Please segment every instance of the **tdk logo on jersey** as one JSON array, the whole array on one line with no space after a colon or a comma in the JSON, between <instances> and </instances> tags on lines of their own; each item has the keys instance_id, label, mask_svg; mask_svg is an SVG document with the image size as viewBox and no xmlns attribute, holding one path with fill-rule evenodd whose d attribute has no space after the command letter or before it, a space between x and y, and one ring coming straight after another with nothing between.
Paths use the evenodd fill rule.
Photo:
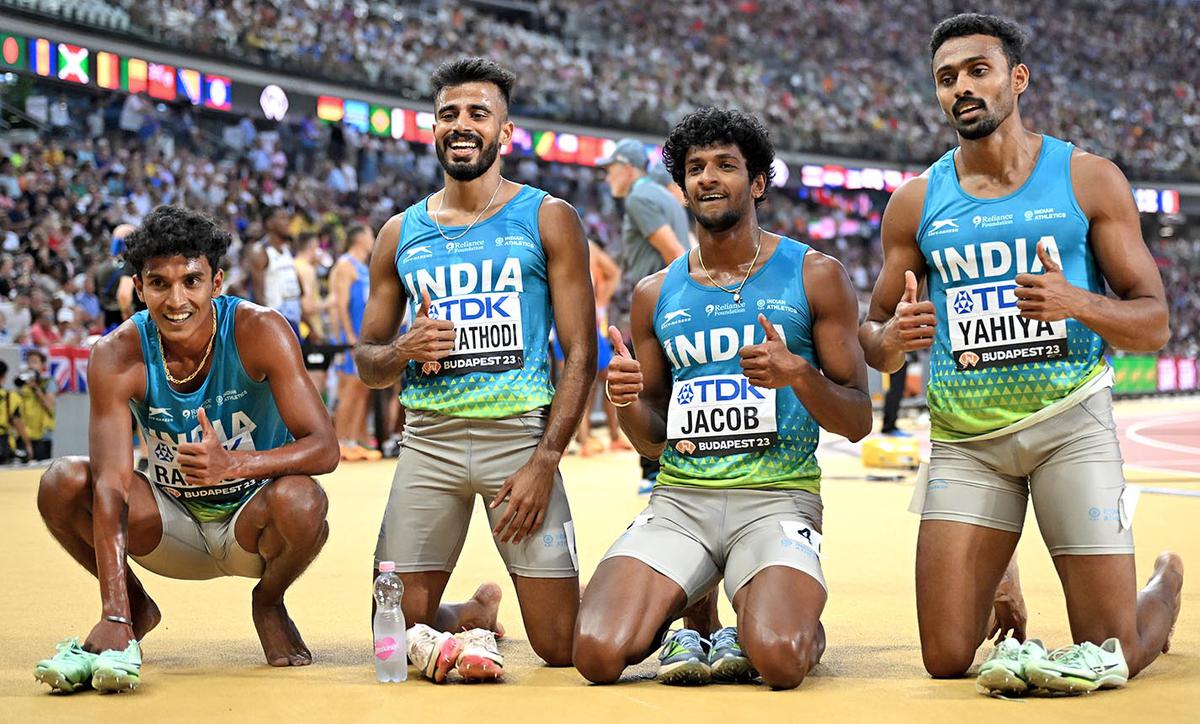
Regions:
<instances>
[{"instance_id":1,"label":"tdk logo on jersey","mask_svg":"<svg viewBox=\"0 0 1200 724\"><path fill-rule=\"evenodd\" d=\"M701 379L681 385L677 395L677 402L682 405L718 403L751 400L762 400L766 399L765 395L751 384L747 378L740 379L720 378Z\"/></svg>"},{"instance_id":2,"label":"tdk logo on jersey","mask_svg":"<svg viewBox=\"0 0 1200 724\"><path fill-rule=\"evenodd\" d=\"M944 219L936 220L932 222L930 230L926 235L931 236L940 235L959 232L959 228L954 218L949 219Z\"/></svg>"},{"instance_id":3,"label":"tdk logo on jersey","mask_svg":"<svg viewBox=\"0 0 1200 724\"><path fill-rule=\"evenodd\" d=\"M972 220L973 225L977 228L987 228L1007 225L1013 222L1013 214L1007 214L983 215L975 215Z\"/></svg>"},{"instance_id":4,"label":"tdk logo on jersey","mask_svg":"<svg viewBox=\"0 0 1200 724\"><path fill-rule=\"evenodd\" d=\"M509 318L513 316L506 307L506 303L516 304L516 297L512 295L497 296L455 298L439 300L436 306L440 311L439 318L455 322L462 322L482 319ZM431 318L433 309L431 305Z\"/></svg>"},{"instance_id":5,"label":"tdk logo on jersey","mask_svg":"<svg viewBox=\"0 0 1200 724\"><path fill-rule=\"evenodd\" d=\"M1042 271L1042 265L1036 254L1036 244L1045 242L1050 256L1061 265L1062 261L1054 235L1045 235L1036 240L1017 238L1010 243L1005 241L990 241L979 244L967 244L960 247L949 246L943 249L935 249L930 252L931 262L938 272L943 283L957 282L963 279L977 279L999 276L1008 277L1023 273L1036 273Z\"/></svg>"},{"instance_id":6,"label":"tdk logo on jersey","mask_svg":"<svg viewBox=\"0 0 1200 724\"><path fill-rule=\"evenodd\" d=\"M968 314L975 308L970 293L965 291L959 291L955 299L954 306L955 311L961 314Z\"/></svg>"},{"instance_id":7,"label":"tdk logo on jersey","mask_svg":"<svg viewBox=\"0 0 1200 724\"><path fill-rule=\"evenodd\" d=\"M432 256L432 251L428 245L418 245L407 250L404 255L404 261L409 261L427 258Z\"/></svg>"}]
</instances>

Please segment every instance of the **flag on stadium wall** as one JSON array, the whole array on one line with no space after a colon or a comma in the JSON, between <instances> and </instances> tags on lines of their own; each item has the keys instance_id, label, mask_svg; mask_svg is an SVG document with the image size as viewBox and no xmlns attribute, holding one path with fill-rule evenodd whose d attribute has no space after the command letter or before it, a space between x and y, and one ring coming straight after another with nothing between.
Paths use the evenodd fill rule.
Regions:
<instances>
[{"instance_id":1,"label":"flag on stadium wall","mask_svg":"<svg viewBox=\"0 0 1200 724\"><path fill-rule=\"evenodd\" d=\"M177 77L177 86L178 90L188 101L194 105L200 105L202 98L202 76L200 72L194 70L181 68L178 72Z\"/></svg>"},{"instance_id":2,"label":"flag on stadium wall","mask_svg":"<svg viewBox=\"0 0 1200 724\"><path fill-rule=\"evenodd\" d=\"M27 39L21 36L5 34L0 34L0 67L25 70L27 65Z\"/></svg>"},{"instance_id":3,"label":"flag on stadium wall","mask_svg":"<svg viewBox=\"0 0 1200 724\"><path fill-rule=\"evenodd\" d=\"M361 133L367 133L369 129L369 106L365 101L349 100L345 100L344 105L345 114L344 121L345 123L354 127Z\"/></svg>"},{"instance_id":4,"label":"flag on stadium wall","mask_svg":"<svg viewBox=\"0 0 1200 724\"><path fill-rule=\"evenodd\" d=\"M58 392L87 392L87 377L88 359L90 350L86 348L62 346L48 348L49 373L54 377Z\"/></svg>"},{"instance_id":5,"label":"flag on stadium wall","mask_svg":"<svg viewBox=\"0 0 1200 724\"><path fill-rule=\"evenodd\" d=\"M90 80L90 74L89 49L64 43L59 43L57 47L58 51L58 66L57 76L59 80L82 84L87 84Z\"/></svg>"},{"instance_id":6,"label":"flag on stadium wall","mask_svg":"<svg viewBox=\"0 0 1200 724\"><path fill-rule=\"evenodd\" d=\"M204 104L206 108L225 111L231 111L232 81L227 77L204 74L203 78L204 94Z\"/></svg>"},{"instance_id":7,"label":"flag on stadium wall","mask_svg":"<svg viewBox=\"0 0 1200 724\"><path fill-rule=\"evenodd\" d=\"M45 77L49 77L55 74L57 57L54 48L54 43L45 39L38 38L30 40L30 69L37 74Z\"/></svg>"},{"instance_id":8,"label":"flag on stadium wall","mask_svg":"<svg viewBox=\"0 0 1200 724\"><path fill-rule=\"evenodd\" d=\"M121 86L121 76L120 59L117 54L101 51L96 54L95 61L95 69L96 83L99 87L112 90L119 90Z\"/></svg>"},{"instance_id":9,"label":"flag on stadium wall","mask_svg":"<svg viewBox=\"0 0 1200 724\"><path fill-rule=\"evenodd\" d=\"M145 92L147 88L148 68L146 61L138 58L122 58L121 63L121 89L133 94Z\"/></svg>"},{"instance_id":10,"label":"flag on stadium wall","mask_svg":"<svg viewBox=\"0 0 1200 724\"><path fill-rule=\"evenodd\" d=\"M381 136L386 136L390 135L391 115L388 109L380 106L372 106L370 114L370 128L372 133Z\"/></svg>"},{"instance_id":11,"label":"flag on stadium wall","mask_svg":"<svg viewBox=\"0 0 1200 724\"><path fill-rule=\"evenodd\" d=\"M175 101L177 92L176 87L176 67L152 62L148 64L147 83L147 92L153 98L166 101Z\"/></svg>"},{"instance_id":12,"label":"flag on stadium wall","mask_svg":"<svg viewBox=\"0 0 1200 724\"><path fill-rule=\"evenodd\" d=\"M332 96L319 96L317 104L317 117L321 120L332 122L338 122L343 119L345 112L343 99Z\"/></svg>"}]
</instances>

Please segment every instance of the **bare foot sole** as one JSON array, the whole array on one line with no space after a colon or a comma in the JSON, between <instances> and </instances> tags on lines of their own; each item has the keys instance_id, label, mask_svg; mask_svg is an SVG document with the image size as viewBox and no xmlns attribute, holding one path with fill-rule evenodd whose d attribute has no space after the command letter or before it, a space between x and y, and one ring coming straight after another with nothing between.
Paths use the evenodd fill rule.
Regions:
<instances>
[{"instance_id":1,"label":"bare foot sole","mask_svg":"<svg viewBox=\"0 0 1200 724\"><path fill-rule=\"evenodd\" d=\"M1170 648L1177 621L1181 610L1182 600L1182 584L1184 568L1182 560L1177 554L1168 551L1160 554L1155 560L1155 576L1162 576L1168 573L1173 573L1178 577L1179 587L1172 603L1172 621L1170 629L1161 651L1164 654L1168 653Z\"/></svg>"},{"instance_id":2,"label":"bare foot sole","mask_svg":"<svg viewBox=\"0 0 1200 724\"><path fill-rule=\"evenodd\" d=\"M302 640L298 631L288 615L285 606L281 602L273 605L252 605L252 615L268 664L279 667L296 666L305 666L312 663L312 655Z\"/></svg>"},{"instance_id":3,"label":"bare foot sole","mask_svg":"<svg viewBox=\"0 0 1200 724\"><path fill-rule=\"evenodd\" d=\"M505 631L503 625L498 622L498 608L502 595L502 591L496 583L488 582L480 585L471 599L463 604L463 615L459 623L464 629L479 628L485 629L495 633L496 638L503 638Z\"/></svg>"}]
</instances>

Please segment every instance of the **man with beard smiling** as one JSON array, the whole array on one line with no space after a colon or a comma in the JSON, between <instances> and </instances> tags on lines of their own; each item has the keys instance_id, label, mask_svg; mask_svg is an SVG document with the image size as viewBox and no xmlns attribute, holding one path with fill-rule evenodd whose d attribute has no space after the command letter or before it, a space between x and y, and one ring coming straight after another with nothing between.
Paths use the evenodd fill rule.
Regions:
<instances>
[{"instance_id":1,"label":"man with beard smiling","mask_svg":"<svg viewBox=\"0 0 1200 724\"><path fill-rule=\"evenodd\" d=\"M585 409L596 370L595 314L586 237L574 208L538 189L504 180L498 150L512 139L507 107L515 76L488 59L466 58L440 65L431 78L435 94L435 148L444 172L445 188L389 220L380 231L370 266L370 294L355 355L361 379L372 388L389 387L406 371L402 402L408 412L405 435L376 550L376 563L392 560L405 585L403 606L409 629L409 657L425 676L439 682L455 667L468 682L499 678L504 667L494 639L499 590L494 584L482 586L472 601L458 606L440 606L441 597L464 542L476 494L484 499L498 549L514 581L532 648L549 665L568 666L580 592L573 523L557 465ZM557 390L551 385L548 337L552 317L565 358ZM410 330L397 336L407 303L418 309Z\"/></svg>"},{"instance_id":2,"label":"man with beard smiling","mask_svg":"<svg viewBox=\"0 0 1200 724\"><path fill-rule=\"evenodd\" d=\"M1005 639L979 671L980 691L1018 693L1033 688L1072 693L1121 685L1169 647L1169 633L1180 606L1183 566L1175 553L1160 554L1147 587L1137 592L1131 525L1134 505L1127 499L1111 402L1112 373L1103 357L1105 346L1150 353L1168 339L1168 314L1160 275L1141 237L1138 215L1127 180L1113 163L1050 136L1025 130L1017 103L1030 84L1030 71L1021 61L1025 36L1013 22L993 16L962 14L941 22L931 36L932 74L939 104L961 143L892 196L882 222L884 263L860 337L869 363L883 372L898 369L906 352L932 348L931 378L927 391L933 443L917 546L916 579L919 628L925 667L936 678L965 674L985 633L996 589L1018 542L1029 497L1064 589L1074 644L1048 658L1039 643ZM931 301L917 300L921 279L928 281ZM1117 298L1105 297L1106 282Z\"/></svg>"},{"instance_id":3,"label":"man with beard smiling","mask_svg":"<svg viewBox=\"0 0 1200 724\"><path fill-rule=\"evenodd\" d=\"M37 505L52 535L80 565L99 578L103 614L81 647L77 638L60 642L56 656L38 663L34 676L56 689L71 692L90 685L102 691L132 690L140 683L140 642L160 621L160 612L126 562L128 557L157 574L184 580L238 575L259 579L252 593L252 615L269 665L304 666L313 660L283 604L284 593L316 557L327 537L325 493L311 476L332 471L339 459L337 441L322 401L304 371L298 343L286 320L276 312L223 294L220 262L231 240L209 217L179 207L163 206L152 211L129 239L125 257L133 271L137 294L148 306L98 342L92 353L90 367L90 458L57 459L41 478ZM148 443L151 461L145 476L133 470L132 416Z\"/></svg>"},{"instance_id":4,"label":"man with beard smiling","mask_svg":"<svg viewBox=\"0 0 1200 724\"><path fill-rule=\"evenodd\" d=\"M820 618L827 596L820 564L821 513L820 472L815 457L819 426L857 441L871 430L871 414L865 366L856 340L857 306L852 284L840 263L800 242L764 231L757 224L756 206L764 201L772 175L773 147L760 120L738 111L703 109L684 117L665 142L664 160L698 222L699 247L637 284L630 321L636 353L632 358L615 327L608 330L616 350L606 392L618 409L621 426L642 455L661 458L662 468L648 506L609 550L585 591L576 638L575 665L589 681L608 684L662 643L660 681L678 684L749 680L757 674L772 688L796 688L822 655L826 642ZM739 625L714 632L705 651L704 632L684 629L663 640L666 625L710 591L723 576Z\"/></svg>"}]
</instances>

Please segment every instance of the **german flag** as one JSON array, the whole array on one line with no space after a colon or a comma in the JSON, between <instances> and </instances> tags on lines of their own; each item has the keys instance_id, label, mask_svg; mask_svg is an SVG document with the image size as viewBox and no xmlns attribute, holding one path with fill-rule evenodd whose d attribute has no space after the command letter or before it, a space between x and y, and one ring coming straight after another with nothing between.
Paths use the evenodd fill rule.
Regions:
<instances>
[{"instance_id":1,"label":"german flag","mask_svg":"<svg viewBox=\"0 0 1200 724\"><path fill-rule=\"evenodd\" d=\"M342 98L331 96L319 96L317 104L317 117L321 120L332 122L340 122L345 115L344 102Z\"/></svg>"}]
</instances>

